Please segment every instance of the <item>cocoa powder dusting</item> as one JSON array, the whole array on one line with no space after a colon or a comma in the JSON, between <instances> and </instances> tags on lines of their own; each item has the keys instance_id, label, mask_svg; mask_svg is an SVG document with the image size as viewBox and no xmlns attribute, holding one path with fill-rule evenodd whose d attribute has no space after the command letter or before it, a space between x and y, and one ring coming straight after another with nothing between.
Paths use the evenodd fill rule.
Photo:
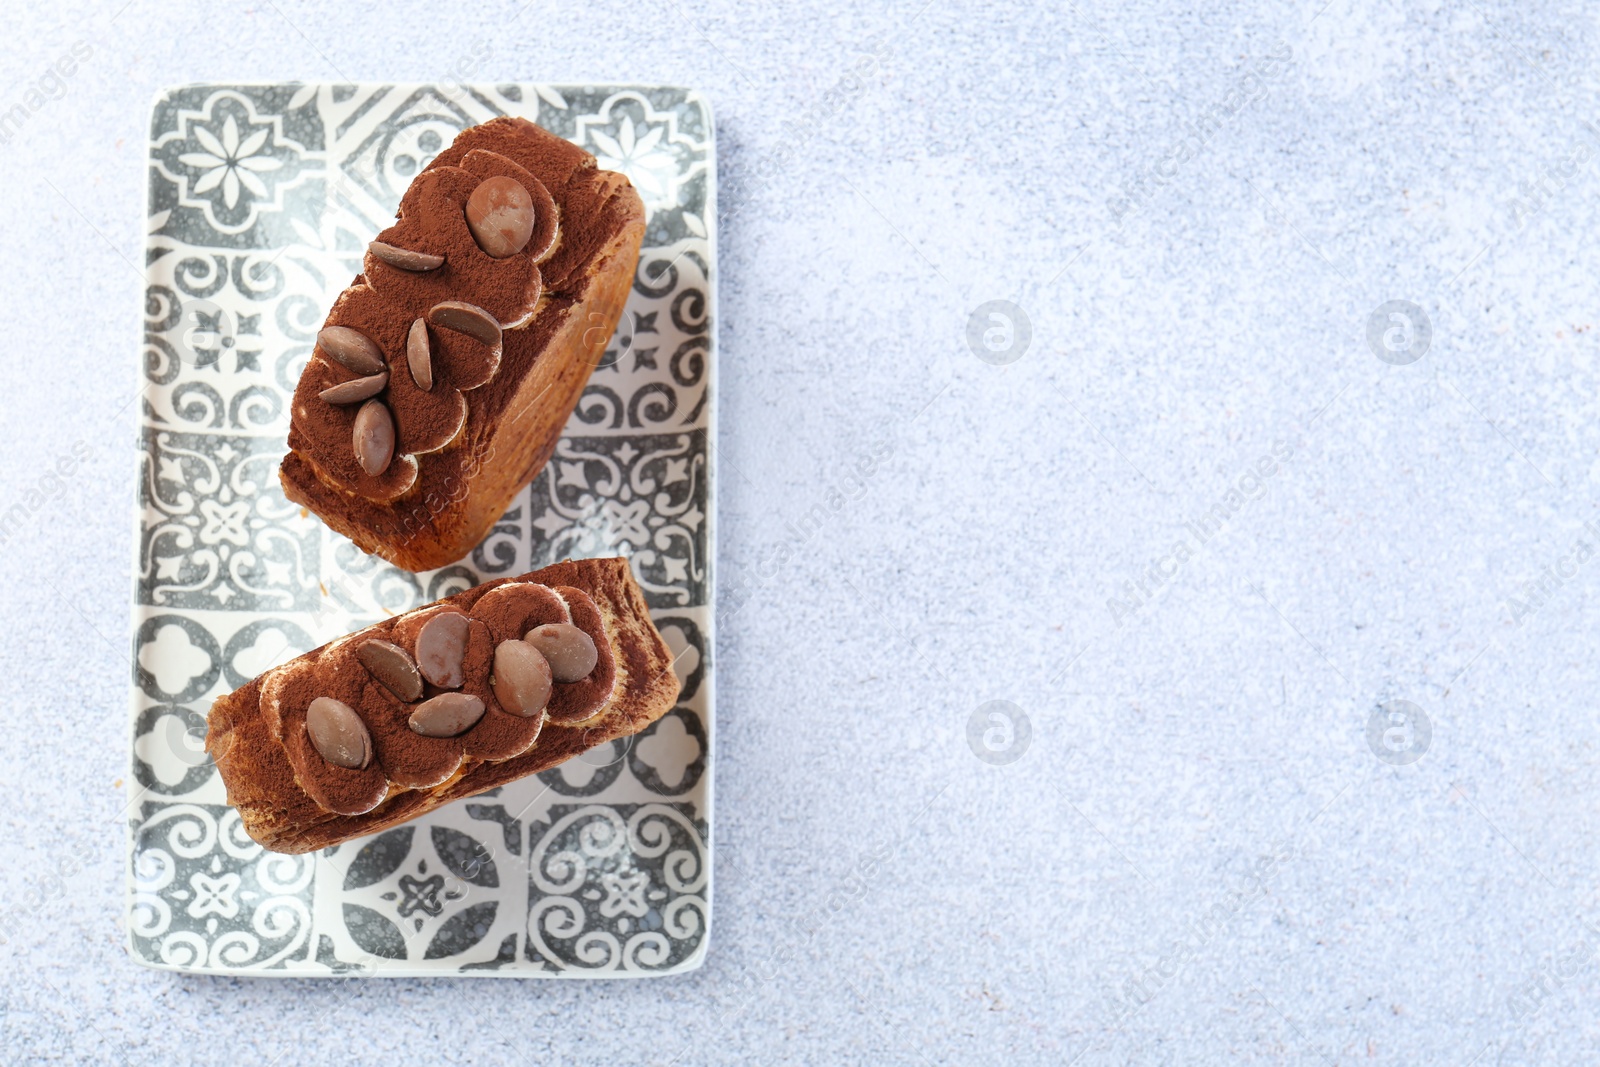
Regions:
<instances>
[{"instance_id":1,"label":"cocoa powder dusting","mask_svg":"<svg viewBox=\"0 0 1600 1067\"><path fill-rule=\"evenodd\" d=\"M368 254L365 271L336 301L326 324L351 327L371 338L383 352L391 377L381 398L395 417L395 459L376 477L362 470L349 449L355 410L325 403L316 394L356 376L318 351L308 364L295 392L284 477L314 499L329 497L315 482L349 493L338 506L358 524L387 539L404 527L407 504L454 492L471 466L485 462L485 441L539 354L583 295L589 261L617 233L624 210L615 203L616 182L596 168L593 156L525 120L502 118L467 129L415 179L402 200L396 223L376 238L399 248L445 256L441 268L424 272L402 270ZM477 244L464 218L464 206L477 184L489 176L509 176L526 185L541 215L527 250L503 259L490 258ZM435 368L432 389L419 389L407 367L406 340L412 323L437 302L460 299L488 310L506 329L498 351L455 331L429 327ZM557 218L545 218L553 204Z\"/></svg>"},{"instance_id":2,"label":"cocoa powder dusting","mask_svg":"<svg viewBox=\"0 0 1600 1067\"><path fill-rule=\"evenodd\" d=\"M600 612L586 592L513 581L484 590L480 596L420 610L385 621L329 645L263 676L262 708L273 734L283 742L297 781L324 809L354 815L376 806L388 791L429 788L451 779L466 760L502 760L525 752L539 736L544 717L525 718L502 709L490 683L494 649L501 641L519 639L527 630L547 622L572 622L590 635L602 655L592 676L578 682L554 684L550 706L563 708L563 721L593 716L609 700L615 680L615 663ZM465 682L457 691L480 697L488 710L473 727L457 737L437 738L418 735L406 723L416 704L447 690L426 683L419 702L402 702L371 676L358 657L361 644L371 638L389 641L414 654L418 634L428 619L442 610L463 611L472 619L463 666ZM306 738L305 711L313 699L329 696L349 704L366 724L374 744L374 758L366 769L352 770L331 765L319 755Z\"/></svg>"}]
</instances>

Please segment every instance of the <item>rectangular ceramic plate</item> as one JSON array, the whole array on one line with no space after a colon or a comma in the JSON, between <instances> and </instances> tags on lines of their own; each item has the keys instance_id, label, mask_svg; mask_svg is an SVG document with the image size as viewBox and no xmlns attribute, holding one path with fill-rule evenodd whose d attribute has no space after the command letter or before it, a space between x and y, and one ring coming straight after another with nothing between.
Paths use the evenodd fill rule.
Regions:
<instances>
[{"instance_id":1,"label":"rectangular ceramic plate","mask_svg":"<svg viewBox=\"0 0 1600 1067\"><path fill-rule=\"evenodd\" d=\"M711 116L700 94L672 87L503 85L294 85L193 85L161 94L152 112L134 620L128 942L136 961L186 972L296 976L350 975L649 976L695 969L706 951L711 899L712 583L715 160ZM522 115L584 148L631 179L647 206L648 226L634 287L615 337L548 465L467 559L416 575L368 556L284 499L277 480L294 386L332 299L358 274L365 244L390 223L409 180L464 128L503 114ZM563 766L447 807L393 830L302 857L268 853L246 836L202 745L210 700L274 665L362 626L483 582L569 558L628 555L685 683L678 707L638 737L611 743Z\"/></svg>"}]
</instances>

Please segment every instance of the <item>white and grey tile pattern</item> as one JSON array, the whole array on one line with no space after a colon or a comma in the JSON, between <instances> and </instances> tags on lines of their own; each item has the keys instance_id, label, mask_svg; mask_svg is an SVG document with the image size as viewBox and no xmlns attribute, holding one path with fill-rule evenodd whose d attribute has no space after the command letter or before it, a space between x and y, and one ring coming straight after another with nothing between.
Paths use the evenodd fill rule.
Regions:
<instances>
[{"instance_id":1,"label":"white and grey tile pattern","mask_svg":"<svg viewBox=\"0 0 1600 1067\"><path fill-rule=\"evenodd\" d=\"M653 975L698 967L710 926L711 573L714 227L712 128L698 94L668 87L293 85L186 86L160 98L152 114L136 595L135 677L128 936L137 960L187 971L276 974ZM416 575L365 555L283 498L277 479L293 389L328 304L359 269L364 244L389 221L409 180L463 128L501 114L525 115L628 175L647 202L648 228L636 282L617 333L552 460L465 561ZM687 681L678 707L641 737L614 742L563 767L450 806L396 829L299 858L265 852L244 834L202 745L209 701L271 666L347 631L482 582L570 557L627 554Z\"/></svg>"}]
</instances>

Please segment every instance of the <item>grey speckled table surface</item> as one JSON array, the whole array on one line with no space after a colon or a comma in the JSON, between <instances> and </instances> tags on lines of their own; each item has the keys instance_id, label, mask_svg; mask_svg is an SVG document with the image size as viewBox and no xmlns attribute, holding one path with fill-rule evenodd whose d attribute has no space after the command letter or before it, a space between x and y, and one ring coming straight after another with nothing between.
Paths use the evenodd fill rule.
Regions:
<instances>
[{"instance_id":1,"label":"grey speckled table surface","mask_svg":"<svg viewBox=\"0 0 1600 1067\"><path fill-rule=\"evenodd\" d=\"M0 1057L9 1062L391 1062L443 1055L479 1063L1594 1063L1600 1039L1596 626L1600 626L1595 212L1600 131L1595 14L1573 5L1433 0L1007 5L911 0L829 16L798 5L539 3L508 33L516 4L383 4L381 15L300 0L210 4L18 5L7 12L0 111L40 98L0 147L0 244L9 266L0 512L49 489L0 552L3 984ZM484 80L665 81L702 88L717 108L722 183L720 576L743 600L720 631L716 918L707 965L691 976L627 983L245 981L171 976L132 965L121 932L133 412L101 416L106 382L129 382L137 349L146 106L157 87L193 80L450 78L464 55ZM33 908L34 888L61 856L79 857L70 892ZM80 41L90 52L66 79L46 75ZM42 480L76 446L87 456L61 481Z\"/></svg>"}]
</instances>

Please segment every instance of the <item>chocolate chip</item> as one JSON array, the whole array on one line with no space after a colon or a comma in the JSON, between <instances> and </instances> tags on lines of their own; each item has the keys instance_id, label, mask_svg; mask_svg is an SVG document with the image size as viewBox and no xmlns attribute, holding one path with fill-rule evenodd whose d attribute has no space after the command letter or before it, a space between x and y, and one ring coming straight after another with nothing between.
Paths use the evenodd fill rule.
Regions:
<instances>
[{"instance_id":1,"label":"chocolate chip","mask_svg":"<svg viewBox=\"0 0 1600 1067\"><path fill-rule=\"evenodd\" d=\"M392 643L377 639L368 639L357 649L357 658L376 680L402 701L415 701L421 697L423 690L422 678L416 664L404 649Z\"/></svg>"},{"instance_id":2,"label":"chocolate chip","mask_svg":"<svg viewBox=\"0 0 1600 1067\"><path fill-rule=\"evenodd\" d=\"M408 720L409 727L418 734L430 737L451 737L459 735L472 727L483 716L486 706L481 698L469 694L452 692L437 695L417 706Z\"/></svg>"},{"instance_id":3,"label":"chocolate chip","mask_svg":"<svg viewBox=\"0 0 1600 1067\"><path fill-rule=\"evenodd\" d=\"M434 270L444 263L444 257L405 249L375 240L369 243L368 250L376 258L389 265L402 270L421 272Z\"/></svg>"},{"instance_id":4,"label":"chocolate chip","mask_svg":"<svg viewBox=\"0 0 1600 1067\"><path fill-rule=\"evenodd\" d=\"M495 651L492 681L495 697L506 711L524 717L531 717L540 713L548 702L551 693L552 677L550 665L539 651L525 641L510 640L499 643Z\"/></svg>"},{"instance_id":5,"label":"chocolate chip","mask_svg":"<svg viewBox=\"0 0 1600 1067\"><path fill-rule=\"evenodd\" d=\"M313 746L326 762L339 766L354 769L366 768L373 751L370 736L364 723L350 706L333 698L320 697L312 700L306 711L306 727Z\"/></svg>"},{"instance_id":6,"label":"chocolate chip","mask_svg":"<svg viewBox=\"0 0 1600 1067\"><path fill-rule=\"evenodd\" d=\"M577 626L567 623L550 623L534 628L525 635L524 641L539 651L548 660L555 682L571 682L581 680L593 671L598 661L598 653L594 640Z\"/></svg>"},{"instance_id":7,"label":"chocolate chip","mask_svg":"<svg viewBox=\"0 0 1600 1067\"><path fill-rule=\"evenodd\" d=\"M377 374L348 381L321 391L318 395L320 399L331 404L346 404L368 399L374 396L387 385L389 375L386 370Z\"/></svg>"},{"instance_id":8,"label":"chocolate chip","mask_svg":"<svg viewBox=\"0 0 1600 1067\"><path fill-rule=\"evenodd\" d=\"M556 243L558 235L558 212L552 196L544 185L535 179L535 185L528 190L534 202L536 219L535 232L525 253L536 262L541 262L548 258Z\"/></svg>"},{"instance_id":9,"label":"chocolate chip","mask_svg":"<svg viewBox=\"0 0 1600 1067\"><path fill-rule=\"evenodd\" d=\"M446 301L432 306L427 317L432 324L466 334L489 346L498 346L501 341L501 328L498 321L481 307L461 301Z\"/></svg>"},{"instance_id":10,"label":"chocolate chip","mask_svg":"<svg viewBox=\"0 0 1600 1067\"><path fill-rule=\"evenodd\" d=\"M317 346L329 357L358 375L373 375L385 369L385 362L382 352L378 345L363 333L352 328L340 326L330 326L322 329L317 336Z\"/></svg>"},{"instance_id":11,"label":"chocolate chip","mask_svg":"<svg viewBox=\"0 0 1600 1067\"><path fill-rule=\"evenodd\" d=\"M484 180L472 192L465 207L466 221L479 247L492 258L506 258L524 250L532 236L535 218L532 200L527 190L516 180L505 176L494 176Z\"/></svg>"},{"instance_id":12,"label":"chocolate chip","mask_svg":"<svg viewBox=\"0 0 1600 1067\"><path fill-rule=\"evenodd\" d=\"M357 413L354 423L353 434L354 453L361 467L368 475L375 476L382 474L389 464L394 451L395 431L393 421L389 411L380 400L372 399L367 401Z\"/></svg>"},{"instance_id":13,"label":"chocolate chip","mask_svg":"<svg viewBox=\"0 0 1600 1067\"><path fill-rule=\"evenodd\" d=\"M417 386L425 392L431 390L433 379L431 361L431 348L425 319L417 318L413 323L408 334L407 347L407 359L410 372Z\"/></svg>"},{"instance_id":14,"label":"chocolate chip","mask_svg":"<svg viewBox=\"0 0 1600 1067\"><path fill-rule=\"evenodd\" d=\"M422 675L431 683L442 688L455 689L463 684L463 661L470 625L469 617L458 612L443 612L429 619L419 632L416 644L416 659Z\"/></svg>"}]
</instances>

